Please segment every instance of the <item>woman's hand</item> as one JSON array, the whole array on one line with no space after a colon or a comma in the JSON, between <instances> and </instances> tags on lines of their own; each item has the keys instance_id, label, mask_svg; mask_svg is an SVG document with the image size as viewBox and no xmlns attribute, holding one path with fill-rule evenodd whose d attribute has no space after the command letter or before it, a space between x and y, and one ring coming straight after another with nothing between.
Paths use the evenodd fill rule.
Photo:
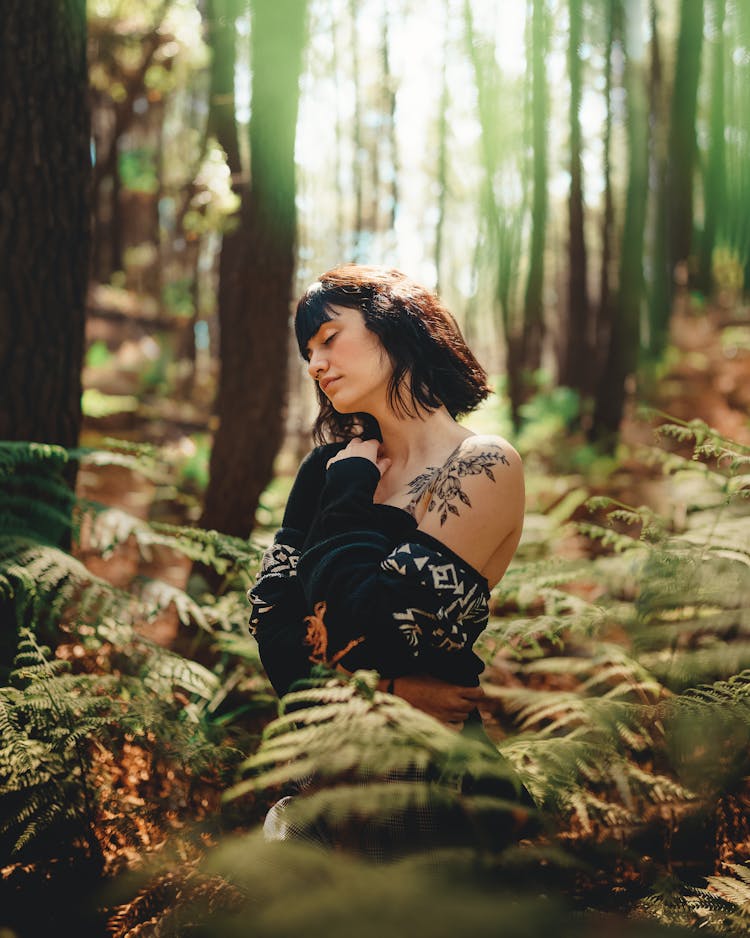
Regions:
<instances>
[{"instance_id":1,"label":"woman's hand","mask_svg":"<svg viewBox=\"0 0 750 938\"><path fill-rule=\"evenodd\" d=\"M379 456L379 450L381 445L377 439L363 440L359 438L354 438L349 442L345 448L341 450L326 463L326 469L336 462L353 456L364 458L372 462L378 469L382 478L391 464L391 458Z\"/></svg>"},{"instance_id":2,"label":"woman's hand","mask_svg":"<svg viewBox=\"0 0 750 938\"><path fill-rule=\"evenodd\" d=\"M473 710L486 698L481 687L466 687L449 683L428 675L406 675L395 678L394 694L401 697L415 707L434 717L449 727L460 730L469 714Z\"/></svg>"}]
</instances>

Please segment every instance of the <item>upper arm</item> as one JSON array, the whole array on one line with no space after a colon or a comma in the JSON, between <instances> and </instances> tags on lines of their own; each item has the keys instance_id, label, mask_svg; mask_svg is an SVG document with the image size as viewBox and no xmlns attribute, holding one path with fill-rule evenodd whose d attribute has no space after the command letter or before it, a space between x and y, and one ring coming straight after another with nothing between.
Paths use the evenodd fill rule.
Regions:
<instances>
[{"instance_id":1,"label":"upper arm","mask_svg":"<svg viewBox=\"0 0 750 938\"><path fill-rule=\"evenodd\" d=\"M426 511L419 525L420 530L438 539L480 572L497 550L510 541L512 552L520 536L523 521L525 494L521 459L515 450L499 436L479 435L467 438L436 479Z\"/></svg>"}]
</instances>

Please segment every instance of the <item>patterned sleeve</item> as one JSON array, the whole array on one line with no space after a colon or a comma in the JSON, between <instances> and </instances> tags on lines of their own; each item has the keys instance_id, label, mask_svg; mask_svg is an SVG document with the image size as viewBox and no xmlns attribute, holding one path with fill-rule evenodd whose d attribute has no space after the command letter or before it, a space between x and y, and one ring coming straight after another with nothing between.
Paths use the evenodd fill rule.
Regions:
<instances>
[{"instance_id":1,"label":"patterned sleeve","mask_svg":"<svg viewBox=\"0 0 750 938\"><path fill-rule=\"evenodd\" d=\"M257 580L247 595L251 605L249 628L258 643L260 657L269 679L277 694L282 697L293 682L308 675L310 669L309 650L305 645L305 599L296 576L296 567L300 552L301 533L283 527L277 534L274 542L264 554Z\"/></svg>"},{"instance_id":2,"label":"patterned sleeve","mask_svg":"<svg viewBox=\"0 0 750 938\"><path fill-rule=\"evenodd\" d=\"M314 520L325 478L327 460L344 444L338 443L316 448L303 460L288 499L282 527L276 534L273 543L264 553L256 582L247 594L251 607L249 629L257 640L261 660L271 683L279 696L283 695L295 681L306 677L310 670L310 649L306 642L307 627L305 616L308 611L305 598L296 575L296 567L303 542Z\"/></svg>"},{"instance_id":3,"label":"patterned sleeve","mask_svg":"<svg viewBox=\"0 0 750 938\"><path fill-rule=\"evenodd\" d=\"M348 526L343 508L348 498L359 506L374 479L361 458L335 463L329 471L325 489L331 489L335 513L327 515L325 492L321 504L317 543L307 542L298 563L297 573L308 607L322 610L330 649L340 649L356 644L342 661L347 668L368 667L389 675L423 672L458 683L476 684L483 665L471 648L487 621L489 593L487 582L478 572L438 540L416 529L407 541L396 546L374 528L356 527L365 516L358 510Z\"/></svg>"}]
</instances>

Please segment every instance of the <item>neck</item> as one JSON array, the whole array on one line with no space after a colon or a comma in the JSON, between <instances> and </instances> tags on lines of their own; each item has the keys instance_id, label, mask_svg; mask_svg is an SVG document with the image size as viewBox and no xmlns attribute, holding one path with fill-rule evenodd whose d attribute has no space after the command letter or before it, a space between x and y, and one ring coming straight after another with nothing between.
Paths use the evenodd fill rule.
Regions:
<instances>
[{"instance_id":1,"label":"neck","mask_svg":"<svg viewBox=\"0 0 750 938\"><path fill-rule=\"evenodd\" d=\"M393 468L397 470L413 465L421 467L436 461L441 462L445 457L445 449L451 450L464 438L470 435L470 431L464 429L452 418L445 407L442 406L436 410L427 412L421 410L418 416L410 417L398 416L389 409L385 412L373 415L378 421L383 440L381 451L382 455L389 457Z\"/></svg>"}]
</instances>

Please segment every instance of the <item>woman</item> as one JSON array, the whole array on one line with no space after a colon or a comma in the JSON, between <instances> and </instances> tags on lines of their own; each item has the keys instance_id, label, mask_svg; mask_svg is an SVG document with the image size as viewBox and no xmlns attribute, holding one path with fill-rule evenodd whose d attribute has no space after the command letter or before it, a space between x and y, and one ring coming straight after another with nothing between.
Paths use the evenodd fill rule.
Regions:
<instances>
[{"instance_id":1,"label":"woman","mask_svg":"<svg viewBox=\"0 0 750 938\"><path fill-rule=\"evenodd\" d=\"M489 591L504 574L520 539L524 507L523 472L519 455L502 437L474 434L457 423L455 418L475 408L490 393L485 373L467 347L453 318L434 295L396 270L350 265L329 271L308 289L297 306L295 329L299 349L317 386L320 409L314 431L316 441L335 440L314 449L301 466L280 529L264 558L259 579L249 594L253 606L251 623L267 673L279 695L309 673L316 631L324 634L328 660L349 671L362 667L379 671L382 687L459 730L483 698L478 679L483 665L471 646L487 622Z\"/></svg>"},{"instance_id":2,"label":"woman","mask_svg":"<svg viewBox=\"0 0 750 938\"><path fill-rule=\"evenodd\" d=\"M295 328L299 349L317 386L320 409L314 432L318 446L302 463L287 504L282 526L263 559L259 578L249 594L252 605L251 623L269 679L281 696L295 681L308 676L312 662L323 662L350 672L362 667L380 672L380 689L396 694L455 729L483 736L477 705L483 698L478 679L484 665L471 646L487 623L489 592L505 572L520 539L524 506L523 472L517 452L501 437L475 434L456 423L456 417L475 408L489 393L485 373L464 342L456 323L435 296L396 270L350 265L327 272L305 292L297 307ZM269 839L295 837L327 843L337 842L336 833L295 829L284 817L290 799L283 799L270 811L264 828ZM372 858L397 855L405 848L405 831L394 841L388 824L363 847ZM421 835L446 834L446 816L430 810L415 819ZM492 793L515 802L518 787L510 783Z\"/></svg>"}]
</instances>

